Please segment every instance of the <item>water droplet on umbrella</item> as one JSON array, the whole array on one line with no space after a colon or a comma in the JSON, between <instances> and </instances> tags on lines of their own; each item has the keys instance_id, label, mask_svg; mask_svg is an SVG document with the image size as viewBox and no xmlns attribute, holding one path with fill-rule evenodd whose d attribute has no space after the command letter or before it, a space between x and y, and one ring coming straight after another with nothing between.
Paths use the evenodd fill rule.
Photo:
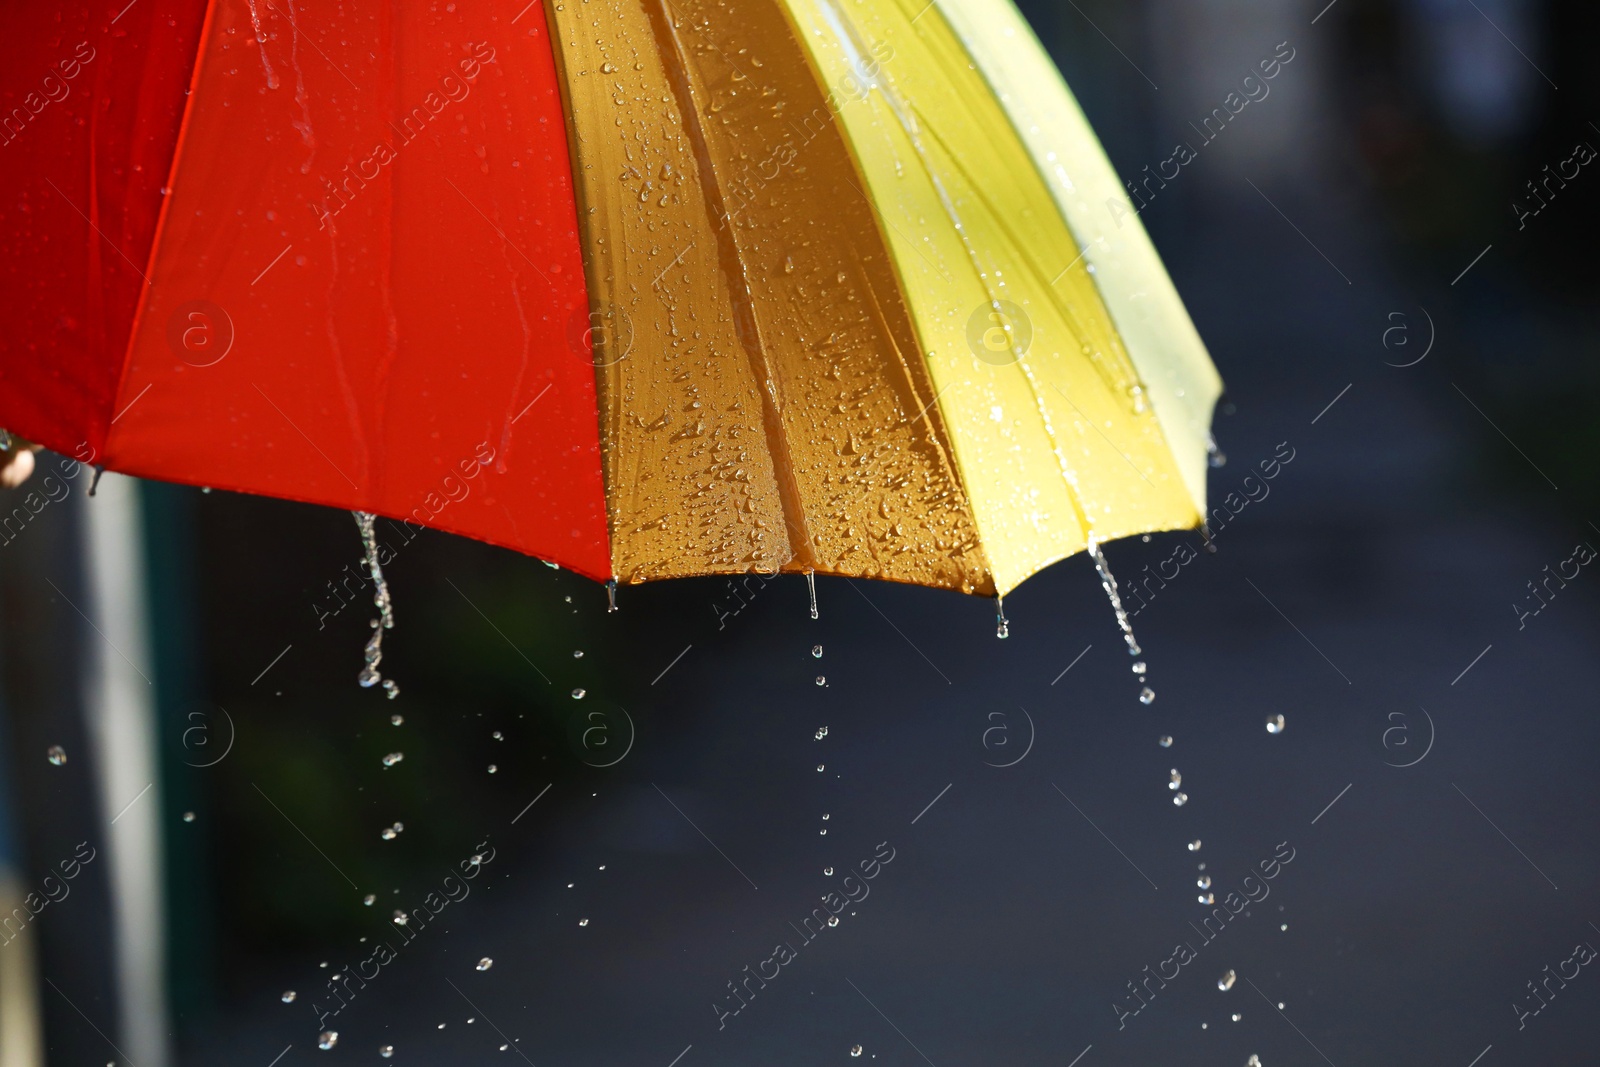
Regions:
<instances>
[{"instance_id":1,"label":"water droplet on umbrella","mask_svg":"<svg viewBox=\"0 0 1600 1067\"><path fill-rule=\"evenodd\" d=\"M280 1000L284 1003L291 1003L297 998L297 993L293 990L287 990L281 994Z\"/></svg>"},{"instance_id":2,"label":"water droplet on umbrella","mask_svg":"<svg viewBox=\"0 0 1600 1067\"><path fill-rule=\"evenodd\" d=\"M1266 722L1266 729L1269 734L1279 734L1284 730L1286 725L1284 716L1280 714L1268 718Z\"/></svg>"},{"instance_id":3,"label":"water droplet on umbrella","mask_svg":"<svg viewBox=\"0 0 1600 1067\"><path fill-rule=\"evenodd\" d=\"M574 688L571 692L572 699L577 700L585 699L586 694L586 690L582 688Z\"/></svg>"},{"instance_id":4,"label":"water droplet on umbrella","mask_svg":"<svg viewBox=\"0 0 1600 1067\"><path fill-rule=\"evenodd\" d=\"M487 956L480 959L476 966L476 971L485 971L489 969L493 966L493 959Z\"/></svg>"},{"instance_id":5,"label":"water droplet on umbrella","mask_svg":"<svg viewBox=\"0 0 1600 1067\"><path fill-rule=\"evenodd\" d=\"M67 761L67 755L65 749L59 745L52 745L47 750L47 759L52 765L59 766L65 765Z\"/></svg>"},{"instance_id":6,"label":"water droplet on umbrella","mask_svg":"<svg viewBox=\"0 0 1600 1067\"><path fill-rule=\"evenodd\" d=\"M318 1038L318 1048L322 1050L330 1050L334 1048L338 1042L339 1036L337 1032L333 1031L323 1031Z\"/></svg>"},{"instance_id":7,"label":"water droplet on umbrella","mask_svg":"<svg viewBox=\"0 0 1600 1067\"><path fill-rule=\"evenodd\" d=\"M863 1053L863 1046L856 1044L850 1050L850 1057L860 1057Z\"/></svg>"},{"instance_id":8,"label":"water droplet on umbrella","mask_svg":"<svg viewBox=\"0 0 1600 1067\"><path fill-rule=\"evenodd\" d=\"M1187 849L1192 852L1201 850L1202 844L1201 839L1196 839L1188 843Z\"/></svg>"},{"instance_id":9,"label":"water droplet on umbrella","mask_svg":"<svg viewBox=\"0 0 1600 1067\"><path fill-rule=\"evenodd\" d=\"M404 756L403 752L393 752L384 756L381 762L384 767L391 767L403 760Z\"/></svg>"},{"instance_id":10,"label":"water droplet on umbrella","mask_svg":"<svg viewBox=\"0 0 1600 1067\"><path fill-rule=\"evenodd\" d=\"M823 647L819 644L812 647L812 656L816 658L821 658L823 654Z\"/></svg>"},{"instance_id":11,"label":"water droplet on umbrella","mask_svg":"<svg viewBox=\"0 0 1600 1067\"><path fill-rule=\"evenodd\" d=\"M580 919L578 924L581 927L586 927L589 923L589 919L587 918Z\"/></svg>"},{"instance_id":12,"label":"water droplet on umbrella","mask_svg":"<svg viewBox=\"0 0 1600 1067\"><path fill-rule=\"evenodd\" d=\"M393 1045L384 1045L380 1047L379 1052L380 1056L384 1058L392 1058L394 1051Z\"/></svg>"},{"instance_id":13,"label":"water droplet on umbrella","mask_svg":"<svg viewBox=\"0 0 1600 1067\"><path fill-rule=\"evenodd\" d=\"M1224 972L1217 981L1217 986L1220 991L1227 991L1231 989L1235 983L1236 979L1236 972L1231 969Z\"/></svg>"},{"instance_id":14,"label":"water droplet on umbrella","mask_svg":"<svg viewBox=\"0 0 1600 1067\"><path fill-rule=\"evenodd\" d=\"M366 894L363 899L363 904L366 906L372 906L376 900L376 894Z\"/></svg>"},{"instance_id":15,"label":"water droplet on umbrella","mask_svg":"<svg viewBox=\"0 0 1600 1067\"><path fill-rule=\"evenodd\" d=\"M1178 792L1173 796L1172 801L1175 806L1182 806L1186 804L1188 799L1187 794L1182 792Z\"/></svg>"},{"instance_id":16,"label":"water droplet on umbrella","mask_svg":"<svg viewBox=\"0 0 1600 1067\"><path fill-rule=\"evenodd\" d=\"M1139 702L1144 705L1148 705L1152 703L1156 694L1152 688L1147 686L1142 688L1139 694Z\"/></svg>"},{"instance_id":17,"label":"water droplet on umbrella","mask_svg":"<svg viewBox=\"0 0 1600 1067\"><path fill-rule=\"evenodd\" d=\"M806 575L810 600L810 617L814 620L819 618L815 584L814 571L807 570Z\"/></svg>"},{"instance_id":18,"label":"water droplet on umbrella","mask_svg":"<svg viewBox=\"0 0 1600 1067\"><path fill-rule=\"evenodd\" d=\"M395 714L390 717L391 724L397 726L402 725L404 720L402 715L398 714Z\"/></svg>"},{"instance_id":19,"label":"water droplet on umbrella","mask_svg":"<svg viewBox=\"0 0 1600 1067\"><path fill-rule=\"evenodd\" d=\"M1159 738L1159 745L1163 748L1170 748L1173 742L1173 738L1169 735L1164 735Z\"/></svg>"}]
</instances>

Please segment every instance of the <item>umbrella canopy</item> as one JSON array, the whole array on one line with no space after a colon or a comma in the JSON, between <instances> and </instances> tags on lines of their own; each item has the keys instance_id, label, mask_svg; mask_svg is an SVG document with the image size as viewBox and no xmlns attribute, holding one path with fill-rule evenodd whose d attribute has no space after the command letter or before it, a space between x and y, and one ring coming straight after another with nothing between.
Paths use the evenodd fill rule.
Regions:
<instances>
[{"instance_id":1,"label":"umbrella canopy","mask_svg":"<svg viewBox=\"0 0 1600 1067\"><path fill-rule=\"evenodd\" d=\"M1122 187L1050 60L1008 0L562 0L397 6L373 0L145 0L109 14L77 4L17 11L0 51L13 83L1 92L0 424L64 452L132 474L303 500L400 518L518 549L603 580L782 570L868 576L997 595L1093 541L1202 522L1209 420L1220 382Z\"/></svg>"}]
</instances>

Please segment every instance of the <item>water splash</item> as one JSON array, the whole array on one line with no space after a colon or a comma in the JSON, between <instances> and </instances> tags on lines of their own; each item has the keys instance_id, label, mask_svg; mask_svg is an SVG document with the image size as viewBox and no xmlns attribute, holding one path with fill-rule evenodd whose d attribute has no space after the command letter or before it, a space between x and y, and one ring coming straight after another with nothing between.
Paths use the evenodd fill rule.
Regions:
<instances>
[{"instance_id":1,"label":"water splash","mask_svg":"<svg viewBox=\"0 0 1600 1067\"><path fill-rule=\"evenodd\" d=\"M1003 597L996 597L997 613L997 626L996 635L998 639L1007 639L1009 636L1009 623L1004 613L1003 606Z\"/></svg>"},{"instance_id":2,"label":"water splash","mask_svg":"<svg viewBox=\"0 0 1600 1067\"><path fill-rule=\"evenodd\" d=\"M819 618L814 571L810 570L805 572L810 600L810 618L814 620Z\"/></svg>"},{"instance_id":3,"label":"water splash","mask_svg":"<svg viewBox=\"0 0 1600 1067\"><path fill-rule=\"evenodd\" d=\"M382 642L384 631L393 628L394 622L391 597L379 562L375 528L376 515L354 510L353 515L361 533L367 570L374 584L374 603L379 612L379 618L371 621L372 633L363 651L364 665L358 677L359 684L366 688L381 684L389 699L395 699L399 694L399 687L391 679L384 679L378 669L382 656Z\"/></svg>"}]
</instances>

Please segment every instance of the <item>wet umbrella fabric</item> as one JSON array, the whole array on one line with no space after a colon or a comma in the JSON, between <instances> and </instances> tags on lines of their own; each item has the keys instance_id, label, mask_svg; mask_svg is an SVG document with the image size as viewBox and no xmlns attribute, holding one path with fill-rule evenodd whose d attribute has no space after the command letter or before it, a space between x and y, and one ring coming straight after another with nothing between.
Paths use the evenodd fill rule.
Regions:
<instances>
[{"instance_id":1,"label":"wet umbrella fabric","mask_svg":"<svg viewBox=\"0 0 1600 1067\"><path fill-rule=\"evenodd\" d=\"M1207 430L1220 382L1122 187L1058 74L1008 0L751 0L569 0L436 6L262 0L146 2L110 14L73 5L15 13L0 58L39 84L0 90L4 337L0 339L0 424L64 452L135 475L292 498L405 519L524 551L603 580L782 570L878 577L994 595L1095 541L1202 522Z\"/></svg>"}]
</instances>

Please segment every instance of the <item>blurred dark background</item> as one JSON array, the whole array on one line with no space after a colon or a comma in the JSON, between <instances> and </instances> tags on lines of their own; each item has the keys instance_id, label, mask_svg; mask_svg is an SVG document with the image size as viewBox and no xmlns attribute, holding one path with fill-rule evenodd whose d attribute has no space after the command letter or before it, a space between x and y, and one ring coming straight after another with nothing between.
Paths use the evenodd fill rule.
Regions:
<instances>
[{"instance_id":1,"label":"blurred dark background","mask_svg":"<svg viewBox=\"0 0 1600 1067\"><path fill-rule=\"evenodd\" d=\"M1214 433L1230 460L1211 474L1214 502L1287 454L1267 488L1165 583L1190 533L1109 545L1112 569L1143 591L1134 620L1157 699L1145 708L1093 569L1082 556L1052 567L1006 600L1013 636L997 642L991 603L928 590L819 578L820 620L809 619L805 581L680 581L624 590L612 615L602 587L503 550L380 522L397 617L382 663L400 698L355 685L372 612L350 516L283 502L105 478L94 501L57 456L41 460L68 491L0 545L0 843L7 913L87 845L96 856L0 950L0 1061L22 1063L33 1016L51 1064L293 1064L321 1056L433 1064L810 1064L842 1062L1027 1065L1591 1062L1600 985L1574 946L1600 943L1596 583L1578 546L1600 544L1596 259L1600 140L1595 5L1524 0L1071 0L1023 3L1125 178L1168 157L1262 58L1293 48L1280 76L1141 213L1229 387ZM864 899L809 941L801 921L863 861L892 852ZM1294 855L1255 903L1209 942L1199 923L1274 852ZM111 819L159 839L165 867L145 881L104 854ZM143 547L107 573L77 550L114 520L138 524ZM150 622L101 617L95 599L139 573ZM95 717L100 697L148 707L153 737L128 739ZM737 1013L731 991L785 940L797 955ZM384 942L397 957L334 999L328 981ZM1182 941L1197 953L1175 979L1145 983ZM463 890L428 923L393 919Z\"/></svg>"}]
</instances>

